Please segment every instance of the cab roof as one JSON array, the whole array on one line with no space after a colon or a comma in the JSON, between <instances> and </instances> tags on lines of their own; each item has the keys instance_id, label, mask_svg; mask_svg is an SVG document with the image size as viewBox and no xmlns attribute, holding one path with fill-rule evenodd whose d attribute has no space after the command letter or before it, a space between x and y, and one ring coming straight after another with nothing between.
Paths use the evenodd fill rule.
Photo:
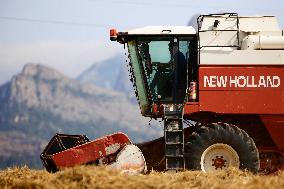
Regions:
<instances>
[{"instance_id":1,"label":"cab roof","mask_svg":"<svg viewBox=\"0 0 284 189\"><path fill-rule=\"evenodd\" d=\"M196 30L191 26L145 26L147 27L138 28L127 31L127 34L130 35L158 35L165 34L169 35L186 34L184 35L191 34L196 34Z\"/></svg>"}]
</instances>

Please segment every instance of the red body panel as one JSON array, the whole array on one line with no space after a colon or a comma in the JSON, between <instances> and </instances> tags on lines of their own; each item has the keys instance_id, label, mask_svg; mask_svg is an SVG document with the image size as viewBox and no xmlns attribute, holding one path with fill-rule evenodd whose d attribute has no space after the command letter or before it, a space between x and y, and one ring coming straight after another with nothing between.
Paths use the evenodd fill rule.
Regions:
<instances>
[{"instance_id":1,"label":"red body panel","mask_svg":"<svg viewBox=\"0 0 284 189\"><path fill-rule=\"evenodd\" d=\"M109 155L114 154L116 153L126 145L131 143L129 139L125 134L121 133L116 133L116 134L105 136L96 140L71 148L53 155L52 156L51 158L58 169L60 169L66 167L73 167L73 166L87 163L92 162L101 158L106 157Z\"/></svg>"},{"instance_id":2,"label":"red body panel","mask_svg":"<svg viewBox=\"0 0 284 189\"><path fill-rule=\"evenodd\" d=\"M199 71L199 91L198 96L199 100L199 104L191 103L186 104L184 109L185 116L195 112L213 112L222 115L258 115L262 123L268 132L279 151L284 155L284 66L227 66L215 66L200 66ZM252 124L259 124L257 123L249 123ZM256 129L255 132L259 132Z\"/></svg>"},{"instance_id":3,"label":"red body panel","mask_svg":"<svg viewBox=\"0 0 284 189\"><path fill-rule=\"evenodd\" d=\"M223 66L211 67L209 66L199 67L199 111L209 111L218 113L235 114L284 114L284 84L280 83L284 80L284 67L262 66L249 67L245 66Z\"/></svg>"},{"instance_id":4,"label":"red body panel","mask_svg":"<svg viewBox=\"0 0 284 189\"><path fill-rule=\"evenodd\" d=\"M199 110L199 103L197 102L187 102L184 107L184 114L187 115L188 115L194 112L198 112Z\"/></svg>"}]
</instances>

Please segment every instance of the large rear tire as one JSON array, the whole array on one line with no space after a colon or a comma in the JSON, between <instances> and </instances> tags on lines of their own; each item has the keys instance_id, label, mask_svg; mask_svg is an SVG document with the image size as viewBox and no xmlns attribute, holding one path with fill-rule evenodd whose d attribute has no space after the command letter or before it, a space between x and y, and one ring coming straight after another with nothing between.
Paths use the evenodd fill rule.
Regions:
<instances>
[{"instance_id":1,"label":"large rear tire","mask_svg":"<svg viewBox=\"0 0 284 189\"><path fill-rule=\"evenodd\" d=\"M250 171L254 173L258 172L260 164L259 159L259 154L254 142L245 131L233 125L224 123L213 123L202 127L192 134L188 141L185 145L185 162L186 168L193 170L201 170L205 172L209 172L215 170L222 170L226 169L231 166Z\"/></svg>"}]
</instances>

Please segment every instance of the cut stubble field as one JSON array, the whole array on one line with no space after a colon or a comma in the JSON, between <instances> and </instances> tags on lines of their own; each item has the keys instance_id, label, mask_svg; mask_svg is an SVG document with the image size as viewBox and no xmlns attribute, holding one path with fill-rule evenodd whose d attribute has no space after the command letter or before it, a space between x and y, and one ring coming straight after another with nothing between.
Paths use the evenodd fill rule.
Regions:
<instances>
[{"instance_id":1,"label":"cut stubble field","mask_svg":"<svg viewBox=\"0 0 284 189\"><path fill-rule=\"evenodd\" d=\"M187 171L175 173L164 173L152 172L146 175L127 175L105 167L84 166L80 166L55 173L48 173L47 171L39 170L33 170L26 167L14 168L10 168L0 171L0 188L7 189L13 188L30 189L105 189L114 188L121 189L125 188L130 189L138 189L147 188L152 189L156 188L159 189L176 188L181 189L185 188L206 189L210 188L217 189L227 188L236 189L242 188L251 189L265 188L278 189L284 188L284 172L267 176L255 175L235 169L230 169L226 171L220 171L206 174L200 171Z\"/></svg>"}]
</instances>

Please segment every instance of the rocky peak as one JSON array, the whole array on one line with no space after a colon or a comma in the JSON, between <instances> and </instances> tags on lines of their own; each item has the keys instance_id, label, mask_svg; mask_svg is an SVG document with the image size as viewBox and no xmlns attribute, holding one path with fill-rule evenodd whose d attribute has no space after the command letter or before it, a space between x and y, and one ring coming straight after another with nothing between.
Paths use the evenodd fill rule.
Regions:
<instances>
[{"instance_id":1,"label":"rocky peak","mask_svg":"<svg viewBox=\"0 0 284 189\"><path fill-rule=\"evenodd\" d=\"M30 63L25 65L22 71L19 75L25 77L31 77L46 80L60 80L64 77L68 77L66 76L54 69L44 66L40 64L36 64Z\"/></svg>"},{"instance_id":2,"label":"rocky peak","mask_svg":"<svg viewBox=\"0 0 284 189\"><path fill-rule=\"evenodd\" d=\"M80 88L79 82L74 81L58 71L54 69L38 64L26 64L23 69L22 72L12 78L12 80L6 84L8 89L9 93L5 92L8 102L12 103L16 102L18 103L25 104L29 107L41 106L49 102L48 101L55 97L59 93L63 93L65 88L67 87L70 89L76 89Z\"/></svg>"},{"instance_id":3,"label":"rocky peak","mask_svg":"<svg viewBox=\"0 0 284 189\"><path fill-rule=\"evenodd\" d=\"M22 75L29 76L33 77L34 76L38 73L39 69L41 69L41 68L38 64L28 63L30 64L26 64L23 68L23 69L21 73Z\"/></svg>"}]
</instances>

